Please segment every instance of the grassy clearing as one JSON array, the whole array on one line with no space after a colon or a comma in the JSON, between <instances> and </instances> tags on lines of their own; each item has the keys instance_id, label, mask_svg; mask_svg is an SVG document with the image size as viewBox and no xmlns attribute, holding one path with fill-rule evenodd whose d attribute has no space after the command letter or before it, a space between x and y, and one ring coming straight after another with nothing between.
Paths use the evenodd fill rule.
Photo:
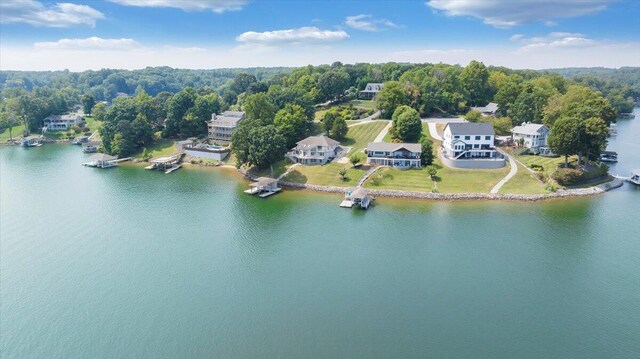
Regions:
<instances>
[{"instance_id":1,"label":"grassy clearing","mask_svg":"<svg viewBox=\"0 0 640 359\"><path fill-rule=\"evenodd\" d=\"M513 156L518 160L525 164L529 169L534 164L543 166L543 173L545 176L549 176L560 166L564 164L564 157L546 157L531 155L524 155L522 156ZM568 159L570 164L577 161L577 156L573 156Z\"/></svg>"},{"instance_id":2,"label":"grassy clearing","mask_svg":"<svg viewBox=\"0 0 640 359\"><path fill-rule=\"evenodd\" d=\"M14 140L18 138L22 137L23 133L24 133L25 127L24 125L17 125L12 128L11 133L12 136ZM0 133L0 142L4 143L10 140L10 136L9 129L7 128Z\"/></svg>"},{"instance_id":3,"label":"grassy clearing","mask_svg":"<svg viewBox=\"0 0 640 359\"><path fill-rule=\"evenodd\" d=\"M365 169L357 168L351 168L352 165L335 163L331 163L321 166L297 166L283 178L286 181L304 184L310 184L332 186L347 187L354 186L362 175L367 172ZM342 180L339 175L339 171L343 168L347 168L346 180Z\"/></svg>"},{"instance_id":4,"label":"grassy clearing","mask_svg":"<svg viewBox=\"0 0 640 359\"><path fill-rule=\"evenodd\" d=\"M146 147L150 154L152 158L167 156L169 156L177 152L177 148L175 146L175 141L171 139L156 139L152 145ZM132 155L132 157L141 157L144 150L142 148Z\"/></svg>"},{"instance_id":5,"label":"grassy clearing","mask_svg":"<svg viewBox=\"0 0 640 359\"><path fill-rule=\"evenodd\" d=\"M271 177L276 178L283 174L292 164L287 162L285 159L274 164L269 168L258 170L255 171L256 176L261 177ZM228 164L233 164L236 162L231 162Z\"/></svg>"},{"instance_id":6,"label":"grassy clearing","mask_svg":"<svg viewBox=\"0 0 640 359\"><path fill-rule=\"evenodd\" d=\"M353 100L348 103L348 104L352 104L354 107L366 109L375 109L376 107L375 102L371 100Z\"/></svg>"},{"instance_id":7,"label":"grassy clearing","mask_svg":"<svg viewBox=\"0 0 640 359\"><path fill-rule=\"evenodd\" d=\"M504 184L498 193L507 194L544 194L549 192L544 189L544 185L530 172L522 165L518 164L518 171L515 176L511 178L508 182Z\"/></svg>"},{"instance_id":8,"label":"grassy clearing","mask_svg":"<svg viewBox=\"0 0 640 359\"><path fill-rule=\"evenodd\" d=\"M382 121L372 121L371 123L350 127L346 136L347 137L341 141L341 145L353 147L349 154L358 153L362 153L367 144L373 141L388 123L388 121L380 120Z\"/></svg>"}]
</instances>

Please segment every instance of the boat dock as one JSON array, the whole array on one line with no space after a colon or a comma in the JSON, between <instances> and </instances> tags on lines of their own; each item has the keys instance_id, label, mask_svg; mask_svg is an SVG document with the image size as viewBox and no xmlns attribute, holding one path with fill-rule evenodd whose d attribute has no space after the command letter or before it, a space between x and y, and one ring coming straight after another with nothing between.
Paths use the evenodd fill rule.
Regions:
<instances>
[{"instance_id":1,"label":"boat dock","mask_svg":"<svg viewBox=\"0 0 640 359\"><path fill-rule=\"evenodd\" d=\"M277 193L282 190L278 185L278 180L273 178L265 177L258 177L254 182L250 184L250 189L243 192L251 195L257 195L261 198L265 198Z\"/></svg>"},{"instance_id":2,"label":"boat dock","mask_svg":"<svg viewBox=\"0 0 640 359\"><path fill-rule=\"evenodd\" d=\"M164 157L160 157L150 160L151 165L145 167L145 169L152 170L158 170L163 171L166 175L182 167L180 163L185 153L178 153L171 156Z\"/></svg>"},{"instance_id":3,"label":"boat dock","mask_svg":"<svg viewBox=\"0 0 640 359\"><path fill-rule=\"evenodd\" d=\"M118 162L122 161L127 159L118 160L117 157L108 155L103 153L98 153L90 157L92 158L90 162L83 163L83 165L88 167L103 168L101 169L107 168L116 167Z\"/></svg>"},{"instance_id":4,"label":"boat dock","mask_svg":"<svg viewBox=\"0 0 640 359\"><path fill-rule=\"evenodd\" d=\"M340 207L345 208L353 208L354 206L358 206L363 209L368 209L374 199L374 197L370 195L367 190L361 187L357 187L345 191L345 199L341 202Z\"/></svg>"}]
</instances>

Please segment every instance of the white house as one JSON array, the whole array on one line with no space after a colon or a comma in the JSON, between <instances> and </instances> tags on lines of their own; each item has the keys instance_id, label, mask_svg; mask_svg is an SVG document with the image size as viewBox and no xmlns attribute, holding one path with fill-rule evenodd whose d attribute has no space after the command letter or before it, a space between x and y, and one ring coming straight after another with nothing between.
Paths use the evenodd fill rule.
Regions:
<instances>
[{"instance_id":1,"label":"white house","mask_svg":"<svg viewBox=\"0 0 640 359\"><path fill-rule=\"evenodd\" d=\"M58 131L59 130L69 130L73 126L82 124L83 115L75 114L68 114L64 115L51 115L44 119L43 122L44 130Z\"/></svg>"},{"instance_id":2,"label":"white house","mask_svg":"<svg viewBox=\"0 0 640 359\"><path fill-rule=\"evenodd\" d=\"M310 136L298 142L295 148L291 149L286 156L296 163L300 163L306 165L321 165L325 164L334 158L341 148L340 143L326 136Z\"/></svg>"},{"instance_id":3,"label":"white house","mask_svg":"<svg viewBox=\"0 0 640 359\"><path fill-rule=\"evenodd\" d=\"M403 168L421 168L421 145L416 143L393 143L371 142L368 145L365 151L367 158L367 163L372 164L389 166Z\"/></svg>"},{"instance_id":4,"label":"white house","mask_svg":"<svg viewBox=\"0 0 640 359\"><path fill-rule=\"evenodd\" d=\"M231 136L237 127L238 123L245 118L245 112L237 111L225 111L220 115L212 114L212 120L208 124L208 138L217 143L223 143L227 144L231 142Z\"/></svg>"},{"instance_id":5,"label":"white house","mask_svg":"<svg viewBox=\"0 0 640 359\"><path fill-rule=\"evenodd\" d=\"M501 154L497 152L494 146L495 134L493 127L490 123L478 123L463 122L459 123L448 123L445 128L444 133L444 139L442 143L442 150L443 162L451 167L466 168L499 168L505 165L504 158Z\"/></svg>"},{"instance_id":6,"label":"white house","mask_svg":"<svg viewBox=\"0 0 640 359\"><path fill-rule=\"evenodd\" d=\"M527 123L522 123L522 125L514 127L511 131L513 136L514 141L524 140L524 146L535 151L537 151L541 147L547 147L547 141L550 129L546 126L541 124Z\"/></svg>"},{"instance_id":7,"label":"white house","mask_svg":"<svg viewBox=\"0 0 640 359\"><path fill-rule=\"evenodd\" d=\"M382 88L385 85L382 83L368 83L365 88L364 90L360 91L360 98L363 99L373 99Z\"/></svg>"},{"instance_id":8,"label":"white house","mask_svg":"<svg viewBox=\"0 0 640 359\"><path fill-rule=\"evenodd\" d=\"M497 112L498 107L497 103L490 102L485 106L475 107L471 107L471 110L480 111L483 115L487 116L491 116L495 115L496 110Z\"/></svg>"}]
</instances>

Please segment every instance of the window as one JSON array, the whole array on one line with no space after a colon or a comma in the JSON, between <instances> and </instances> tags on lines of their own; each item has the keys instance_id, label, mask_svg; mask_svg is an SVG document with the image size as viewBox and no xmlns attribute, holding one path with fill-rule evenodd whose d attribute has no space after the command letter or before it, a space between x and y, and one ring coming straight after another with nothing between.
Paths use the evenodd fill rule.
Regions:
<instances>
[{"instance_id":1,"label":"window","mask_svg":"<svg viewBox=\"0 0 640 359\"><path fill-rule=\"evenodd\" d=\"M454 136L454 139L459 139L460 137L461 136L456 136L458 135Z\"/></svg>"},{"instance_id":2,"label":"window","mask_svg":"<svg viewBox=\"0 0 640 359\"><path fill-rule=\"evenodd\" d=\"M470 140L470 136L465 136L465 140Z\"/></svg>"},{"instance_id":3,"label":"window","mask_svg":"<svg viewBox=\"0 0 640 359\"><path fill-rule=\"evenodd\" d=\"M481 140L481 136L475 136L475 140Z\"/></svg>"},{"instance_id":4,"label":"window","mask_svg":"<svg viewBox=\"0 0 640 359\"><path fill-rule=\"evenodd\" d=\"M491 138L491 136L485 136L485 140L490 140Z\"/></svg>"},{"instance_id":5,"label":"window","mask_svg":"<svg viewBox=\"0 0 640 359\"><path fill-rule=\"evenodd\" d=\"M478 149L479 148L479 144L474 144L473 147L474 149Z\"/></svg>"}]
</instances>

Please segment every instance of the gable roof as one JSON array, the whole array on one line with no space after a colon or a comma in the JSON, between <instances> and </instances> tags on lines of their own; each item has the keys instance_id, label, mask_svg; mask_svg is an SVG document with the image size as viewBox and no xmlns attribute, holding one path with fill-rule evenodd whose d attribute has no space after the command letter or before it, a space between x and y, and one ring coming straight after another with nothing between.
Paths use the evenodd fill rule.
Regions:
<instances>
[{"instance_id":1,"label":"gable roof","mask_svg":"<svg viewBox=\"0 0 640 359\"><path fill-rule=\"evenodd\" d=\"M403 149L405 149L411 152L416 152L420 153L422 149L421 145L417 143L394 143L374 142L370 142L367 146L367 151L375 151L390 152L394 152Z\"/></svg>"},{"instance_id":2,"label":"gable roof","mask_svg":"<svg viewBox=\"0 0 640 359\"><path fill-rule=\"evenodd\" d=\"M325 147L329 147L336 146L340 144L339 142L330 138L326 136L310 136L298 142L296 148L301 149L311 148L320 146Z\"/></svg>"},{"instance_id":3,"label":"gable roof","mask_svg":"<svg viewBox=\"0 0 640 359\"><path fill-rule=\"evenodd\" d=\"M360 92L379 92L382 88L385 85L382 83L367 83L367 84L363 91Z\"/></svg>"},{"instance_id":4,"label":"gable roof","mask_svg":"<svg viewBox=\"0 0 640 359\"><path fill-rule=\"evenodd\" d=\"M267 177L260 177L256 179L255 178L255 182L250 183L250 187L261 187L269 185L278 182L278 180L273 178Z\"/></svg>"},{"instance_id":5,"label":"gable roof","mask_svg":"<svg viewBox=\"0 0 640 359\"><path fill-rule=\"evenodd\" d=\"M511 132L515 134L527 134L532 135L539 134L541 129L546 127L546 126L542 124L527 123L522 125L513 127L511 131Z\"/></svg>"},{"instance_id":6,"label":"gable roof","mask_svg":"<svg viewBox=\"0 0 640 359\"><path fill-rule=\"evenodd\" d=\"M498 104L496 103L490 102L485 106L471 107L471 109L485 113L494 113L496 112L498 108Z\"/></svg>"},{"instance_id":7,"label":"gable roof","mask_svg":"<svg viewBox=\"0 0 640 359\"><path fill-rule=\"evenodd\" d=\"M368 191L365 189L361 187L356 187L355 189L351 189L347 192L351 192L345 197L348 199L363 199L368 196Z\"/></svg>"},{"instance_id":8,"label":"gable roof","mask_svg":"<svg viewBox=\"0 0 640 359\"><path fill-rule=\"evenodd\" d=\"M221 114L224 117L231 117L244 118L245 116L245 112L241 111L226 111Z\"/></svg>"},{"instance_id":9,"label":"gable roof","mask_svg":"<svg viewBox=\"0 0 640 359\"><path fill-rule=\"evenodd\" d=\"M461 122L449 122L445 128L445 132L448 127L453 135L496 135L492 124L484 122L483 123Z\"/></svg>"},{"instance_id":10,"label":"gable roof","mask_svg":"<svg viewBox=\"0 0 640 359\"><path fill-rule=\"evenodd\" d=\"M103 161L101 162L108 161L112 161L117 159L117 157L102 153L99 153L92 156L91 157L92 160L97 161Z\"/></svg>"}]
</instances>

